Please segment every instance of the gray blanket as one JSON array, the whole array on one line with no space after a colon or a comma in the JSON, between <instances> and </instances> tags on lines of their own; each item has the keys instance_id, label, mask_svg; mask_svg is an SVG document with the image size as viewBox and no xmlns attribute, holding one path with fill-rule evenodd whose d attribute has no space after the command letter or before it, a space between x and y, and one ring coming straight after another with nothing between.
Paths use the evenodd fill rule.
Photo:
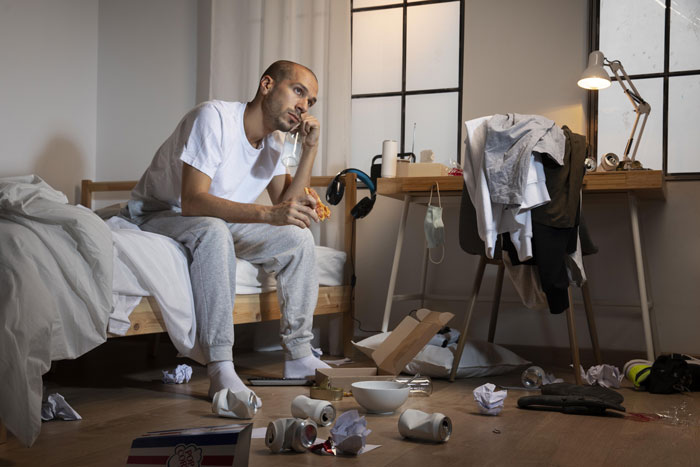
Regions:
<instances>
[{"instance_id":1,"label":"gray blanket","mask_svg":"<svg viewBox=\"0 0 700 467\"><path fill-rule=\"evenodd\" d=\"M112 307L112 237L109 229L99 217L85 208L69 205L65 196L52 188L37 176L0 178L0 418L10 431L25 445L31 446L39 435L41 424L42 374L48 371L52 360L76 358L105 341L108 320Z\"/></svg>"}]
</instances>

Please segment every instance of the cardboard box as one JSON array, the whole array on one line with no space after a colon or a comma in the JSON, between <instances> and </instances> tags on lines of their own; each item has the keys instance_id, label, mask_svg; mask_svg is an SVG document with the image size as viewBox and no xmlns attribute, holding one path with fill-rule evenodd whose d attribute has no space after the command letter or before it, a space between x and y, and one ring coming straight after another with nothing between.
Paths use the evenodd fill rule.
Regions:
<instances>
[{"instance_id":1,"label":"cardboard box","mask_svg":"<svg viewBox=\"0 0 700 467\"><path fill-rule=\"evenodd\" d=\"M410 316L405 317L393 331L372 354L372 359L377 367L355 368L329 368L316 370L316 383L321 386L328 385L350 391L352 383L359 381L382 380L393 380L415 356L430 340L433 336L449 322L454 315L448 312L438 312L420 308L416 313L417 319Z\"/></svg>"},{"instance_id":2,"label":"cardboard box","mask_svg":"<svg viewBox=\"0 0 700 467\"><path fill-rule=\"evenodd\" d=\"M236 424L230 425L182 429L146 433L133 441L126 465L133 467L140 466L191 467L203 465L244 467L248 465L249 452L252 429L252 424Z\"/></svg>"},{"instance_id":3,"label":"cardboard box","mask_svg":"<svg viewBox=\"0 0 700 467\"><path fill-rule=\"evenodd\" d=\"M411 163L407 161L398 160L397 165L397 170L396 177L418 177L441 176L447 176L450 168L440 163Z\"/></svg>"}]
</instances>

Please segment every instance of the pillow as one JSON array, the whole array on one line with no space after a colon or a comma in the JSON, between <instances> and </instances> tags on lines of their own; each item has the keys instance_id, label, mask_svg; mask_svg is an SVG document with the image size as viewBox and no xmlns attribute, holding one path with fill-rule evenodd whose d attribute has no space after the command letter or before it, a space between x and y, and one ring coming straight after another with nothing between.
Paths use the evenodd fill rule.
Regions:
<instances>
[{"instance_id":1,"label":"pillow","mask_svg":"<svg viewBox=\"0 0 700 467\"><path fill-rule=\"evenodd\" d=\"M493 343L468 340L465 344L457 372L457 378L465 378L500 375L531 363L505 348ZM456 342L443 348L435 345L427 345L404 367L404 372L411 374L419 374L436 378L447 378L450 374L457 346ZM375 335L353 344L359 350L370 358L373 351L389 336L390 332Z\"/></svg>"}]
</instances>

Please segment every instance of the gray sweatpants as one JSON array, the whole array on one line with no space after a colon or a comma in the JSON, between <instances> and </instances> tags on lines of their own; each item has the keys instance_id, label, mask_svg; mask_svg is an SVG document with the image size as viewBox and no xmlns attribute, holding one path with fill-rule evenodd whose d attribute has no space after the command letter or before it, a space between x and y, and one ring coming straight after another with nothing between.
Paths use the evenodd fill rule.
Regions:
<instances>
[{"instance_id":1,"label":"gray sweatpants","mask_svg":"<svg viewBox=\"0 0 700 467\"><path fill-rule=\"evenodd\" d=\"M273 226L265 224L230 224L218 218L206 217L186 217L168 211L149 216L139 227L144 230L161 234L172 238L184 246L189 256L190 276L194 300L198 339L209 362L232 360L232 349L234 338L232 313L236 288L236 260L240 258L261 266L267 272L275 275L277 282L277 295L281 307L280 336L287 359L296 359L311 355L312 321L318 295L318 281L315 264L315 251L313 238L310 230L292 226Z\"/></svg>"}]
</instances>

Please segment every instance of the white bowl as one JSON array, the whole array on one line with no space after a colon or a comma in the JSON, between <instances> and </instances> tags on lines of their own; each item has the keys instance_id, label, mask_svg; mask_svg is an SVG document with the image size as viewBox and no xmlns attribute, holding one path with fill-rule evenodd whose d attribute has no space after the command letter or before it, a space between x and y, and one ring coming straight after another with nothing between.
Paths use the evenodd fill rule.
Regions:
<instances>
[{"instance_id":1,"label":"white bowl","mask_svg":"<svg viewBox=\"0 0 700 467\"><path fill-rule=\"evenodd\" d=\"M363 381L351 384L353 395L357 402L370 413L391 413L401 406L407 400L409 393L409 387L405 384L392 381Z\"/></svg>"}]
</instances>

